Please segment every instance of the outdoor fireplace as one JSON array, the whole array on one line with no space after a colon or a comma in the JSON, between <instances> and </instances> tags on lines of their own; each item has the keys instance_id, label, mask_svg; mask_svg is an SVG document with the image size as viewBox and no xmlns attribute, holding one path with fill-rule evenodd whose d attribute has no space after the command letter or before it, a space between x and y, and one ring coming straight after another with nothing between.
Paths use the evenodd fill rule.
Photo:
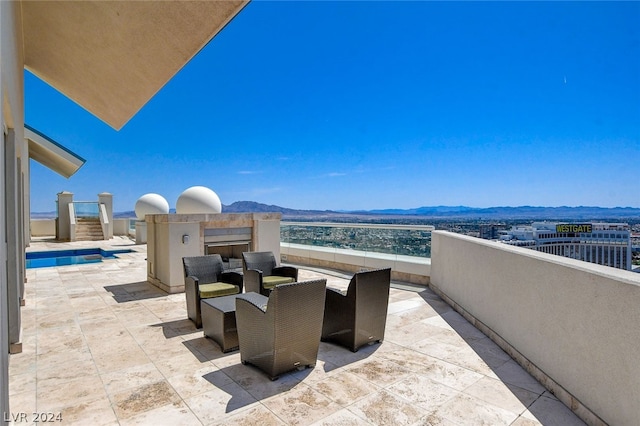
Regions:
<instances>
[{"instance_id":1,"label":"outdoor fireplace","mask_svg":"<svg viewBox=\"0 0 640 426\"><path fill-rule=\"evenodd\" d=\"M242 253L245 252L251 251L251 246L250 241L246 243L227 243L207 244L205 247L205 254L218 254L221 256L225 269L232 269L230 270L242 269Z\"/></svg>"},{"instance_id":2,"label":"outdoor fireplace","mask_svg":"<svg viewBox=\"0 0 640 426\"><path fill-rule=\"evenodd\" d=\"M158 287L170 293L184 292L184 275L182 263L182 257L210 254L219 254L222 258L226 268L238 270L242 269L242 253L246 251L272 251L276 257L280 258L280 213L257 213L229 214L222 213L218 214L167 214L147 215L145 219L147 224L147 280Z\"/></svg>"}]
</instances>

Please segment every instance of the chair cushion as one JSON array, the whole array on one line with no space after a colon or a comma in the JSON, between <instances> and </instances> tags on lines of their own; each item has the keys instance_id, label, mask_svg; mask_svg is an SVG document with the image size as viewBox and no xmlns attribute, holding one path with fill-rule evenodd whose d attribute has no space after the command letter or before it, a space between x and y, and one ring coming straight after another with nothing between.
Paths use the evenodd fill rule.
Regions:
<instances>
[{"instance_id":1,"label":"chair cushion","mask_svg":"<svg viewBox=\"0 0 640 426\"><path fill-rule=\"evenodd\" d=\"M291 277L271 276L264 276L263 279L263 287L269 289L271 289L277 285L282 284L292 283L295 282L295 279Z\"/></svg>"},{"instance_id":2,"label":"chair cushion","mask_svg":"<svg viewBox=\"0 0 640 426\"><path fill-rule=\"evenodd\" d=\"M236 286L231 284L220 282L215 282L217 283L199 284L200 296L201 298L205 298L218 297L236 294L239 293L239 288Z\"/></svg>"}]
</instances>

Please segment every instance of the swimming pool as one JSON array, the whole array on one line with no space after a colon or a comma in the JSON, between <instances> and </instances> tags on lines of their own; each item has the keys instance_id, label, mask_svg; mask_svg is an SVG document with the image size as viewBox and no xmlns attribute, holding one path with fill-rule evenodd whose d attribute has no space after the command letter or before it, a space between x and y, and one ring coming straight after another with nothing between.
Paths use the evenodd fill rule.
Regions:
<instances>
[{"instance_id":1,"label":"swimming pool","mask_svg":"<svg viewBox=\"0 0 640 426\"><path fill-rule=\"evenodd\" d=\"M103 250L99 248L91 248L87 249L60 250L56 251L30 252L26 253L26 269L82 264L102 262L103 259L116 258L115 254L134 252L130 249L114 250Z\"/></svg>"}]
</instances>

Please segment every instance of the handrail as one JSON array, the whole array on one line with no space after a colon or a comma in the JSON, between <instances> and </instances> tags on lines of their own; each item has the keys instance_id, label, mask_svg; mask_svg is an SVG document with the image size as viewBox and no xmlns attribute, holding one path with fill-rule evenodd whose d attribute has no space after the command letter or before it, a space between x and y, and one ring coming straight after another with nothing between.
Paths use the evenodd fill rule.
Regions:
<instances>
[{"instance_id":1,"label":"handrail","mask_svg":"<svg viewBox=\"0 0 640 426\"><path fill-rule=\"evenodd\" d=\"M104 239L108 239L109 218L107 213L105 204L101 203L99 205L99 216L101 224L103 236Z\"/></svg>"},{"instance_id":2,"label":"handrail","mask_svg":"<svg viewBox=\"0 0 640 426\"><path fill-rule=\"evenodd\" d=\"M68 206L69 212L69 216L70 224L69 228L70 236L69 234L70 241L75 241L76 239L76 220L75 209L73 203L69 203Z\"/></svg>"}]
</instances>

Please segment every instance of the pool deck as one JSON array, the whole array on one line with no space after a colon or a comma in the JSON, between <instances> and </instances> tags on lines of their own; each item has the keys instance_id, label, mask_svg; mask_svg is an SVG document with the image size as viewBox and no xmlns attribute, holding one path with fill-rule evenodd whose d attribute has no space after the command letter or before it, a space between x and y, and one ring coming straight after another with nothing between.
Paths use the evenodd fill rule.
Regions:
<instances>
[{"instance_id":1,"label":"pool deck","mask_svg":"<svg viewBox=\"0 0 640 426\"><path fill-rule=\"evenodd\" d=\"M274 382L256 368L240 364L239 351L225 354L187 319L184 294L168 294L146 282L146 248L123 237L104 242L57 243L49 240L34 240L29 250L37 251L100 246L106 249L130 248L136 251L98 263L27 270L26 304L22 309L23 353L10 355L9 383L11 413L26 413L31 421L33 412L61 413L62 424L123 425L137 424L198 425L235 424L252 425L373 425L580 425L585 424L497 346L427 288L392 282L385 340L354 353L333 344L321 343L316 368L287 373ZM300 268L300 279L327 278L329 286L346 287L349 275L327 270Z\"/></svg>"}]
</instances>

